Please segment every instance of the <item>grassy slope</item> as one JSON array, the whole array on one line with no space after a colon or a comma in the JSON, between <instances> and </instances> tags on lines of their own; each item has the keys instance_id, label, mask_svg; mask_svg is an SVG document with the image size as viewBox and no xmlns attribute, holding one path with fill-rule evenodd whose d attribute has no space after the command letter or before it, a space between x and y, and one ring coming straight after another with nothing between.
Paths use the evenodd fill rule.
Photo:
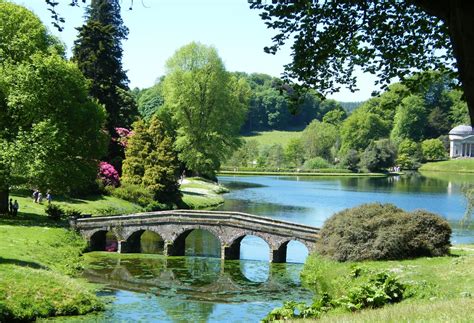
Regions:
<instances>
[{"instance_id":1,"label":"grassy slope","mask_svg":"<svg viewBox=\"0 0 474 323\"><path fill-rule=\"evenodd\" d=\"M302 131L279 131L275 130L273 131L259 132L254 135L245 136L241 137L245 140L256 140L260 145L264 145L281 144L284 148L292 138L300 138Z\"/></svg>"},{"instance_id":2,"label":"grassy slope","mask_svg":"<svg viewBox=\"0 0 474 323\"><path fill-rule=\"evenodd\" d=\"M29 320L39 317L62 315L82 314L103 308L103 304L95 295L91 285L82 280L70 278L82 267L81 251L85 248L85 241L76 234L69 231L43 216L20 213L16 220L0 218L0 235L2 239L0 246L0 321L21 320Z\"/></svg>"},{"instance_id":3,"label":"grassy slope","mask_svg":"<svg viewBox=\"0 0 474 323\"><path fill-rule=\"evenodd\" d=\"M83 213L96 215L105 214L123 214L139 212L142 208L134 203L129 202L110 196L95 195L84 199L72 198L53 197L53 203L57 204L65 208L75 208ZM44 200L42 204L34 203L32 198L28 192L13 192L10 197L18 200L20 207L20 212L22 212L31 214L44 215L44 209L47 204Z\"/></svg>"},{"instance_id":4,"label":"grassy slope","mask_svg":"<svg viewBox=\"0 0 474 323\"><path fill-rule=\"evenodd\" d=\"M430 162L423 165L419 170L422 171L432 171L447 172L474 173L474 158L469 159L459 159L443 161L435 162Z\"/></svg>"},{"instance_id":5,"label":"grassy slope","mask_svg":"<svg viewBox=\"0 0 474 323\"><path fill-rule=\"evenodd\" d=\"M334 295L343 295L353 286L358 285L358 281L349 277L354 265L362 267L364 271L373 271L388 270L399 276L401 280L409 285L410 290L415 292L414 296L400 303L375 310L364 310L359 313L334 313L326 315L323 321L336 322L392 322L425 321L445 322L447 318L454 318L449 321L472 321L474 314L459 310L473 305L474 301L469 295L474 295L474 276L471 271L474 266L474 245L469 245L453 249L453 255L447 257L427 258L399 261L371 261L356 263L340 263L322 260L316 256L311 256L307 262L303 274L303 280L313 288L320 290L324 288ZM319 284L320 280L332 283L326 286Z\"/></svg>"},{"instance_id":6,"label":"grassy slope","mask_svg":"<svg viewBox=\"0 0 474 323\"><path fill-rule=\"evenodd\" d=\"M219 205L223 203L224 199L221 194L229 191L222 186L221 186L212 182L206 181L199 178L186 178L181 185L181 190L183 194L183 202L189 207L193 209L200 209L214 207Z\"/></svg>"}]
</instances>

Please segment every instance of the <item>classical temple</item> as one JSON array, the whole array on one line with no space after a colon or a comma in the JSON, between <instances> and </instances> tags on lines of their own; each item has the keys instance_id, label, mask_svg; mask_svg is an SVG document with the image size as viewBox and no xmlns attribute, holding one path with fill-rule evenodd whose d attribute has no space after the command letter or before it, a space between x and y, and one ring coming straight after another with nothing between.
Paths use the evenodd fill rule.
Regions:
<instances>
[{"instance_id":1,"label":"classical temple","mask_svg":"<svg viewBox=\"0 0 474 323\"><path fill-rule=\"evenodd\" d=\"M449 132L450 148L450 158L468 157L474 157L474 130L472 126L464 125L459 125L454 128Z\"/></svg>"}]
</instances>

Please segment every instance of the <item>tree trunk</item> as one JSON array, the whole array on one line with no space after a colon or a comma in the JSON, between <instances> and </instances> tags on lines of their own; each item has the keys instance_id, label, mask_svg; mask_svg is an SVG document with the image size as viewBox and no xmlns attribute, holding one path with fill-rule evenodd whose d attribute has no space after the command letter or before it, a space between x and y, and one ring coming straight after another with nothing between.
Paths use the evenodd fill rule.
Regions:
<instances>
[{"instance_id":1,"label":"tree trunk","mask_svg":"<svg viewBox=\"0 0 474 323\"><path fill-rule=\"evenodd\" d=\"M0 214L7 214L9 210L8 208L9 206L8 201L9 195L9 191L8 186L7 188L1 189L0 190Z\"/></svg>"},{"instance_id":2,"label":"tree trunk","mask_svg":"<svg viewBox=\"0 0 474 323\"><path fill-rule=\"evenodd\" d=\"M464 94L468 107L472 126L474 126L474 17L474 1L468 0L414 0L412 1L429 14L437 17L444 21L448 29L452 44L455 58L457 62L458 71Z\"/></svg>"},{"instance_id":3,"label":"tree trunk","mask_svg":"<svg viewBox=\"0 0 474 323\"><path fill-rule=\"evenodd\" d=\"M471 123L474 127L474 1L467 1L457 0L451 2L450 14L447 23L454 50L454 54L457 61L458 69L466 101L468 105Z\"/></svg>"}]
</instances>

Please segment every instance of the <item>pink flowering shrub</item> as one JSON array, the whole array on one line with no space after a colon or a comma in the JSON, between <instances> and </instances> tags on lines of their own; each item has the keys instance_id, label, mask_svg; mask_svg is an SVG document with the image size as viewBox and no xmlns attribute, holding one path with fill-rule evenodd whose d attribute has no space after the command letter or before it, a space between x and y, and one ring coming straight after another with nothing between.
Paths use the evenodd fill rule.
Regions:
<instances>
[{"instance_id":1,"label":"pink flowering shrub","mask_svg":"<svg viewBox=\"0 0 474 323\"><path fill-rule=\"evenodd\" d=\"M133 135L133 131L129 130L130 129L120 127L116 127L115 130L119 137L119 138L116 139L117 141L122 147L126 147L128 142L128 138L132 135Z\"/></svg>"},{"instance_id":2,"label":"pink flowering shrub","mask_svg":"<svg viewBox=\"0 0 474 323\"><path fill-rule=\"evenodd\" d=\"M100 162L99 167L99 171L98 178L103 181L104 186L112 186L116 187L120 184L120 180L119 175L117 171L114 167L114 166L106 162Z\"/></svg>"}]
</instances>

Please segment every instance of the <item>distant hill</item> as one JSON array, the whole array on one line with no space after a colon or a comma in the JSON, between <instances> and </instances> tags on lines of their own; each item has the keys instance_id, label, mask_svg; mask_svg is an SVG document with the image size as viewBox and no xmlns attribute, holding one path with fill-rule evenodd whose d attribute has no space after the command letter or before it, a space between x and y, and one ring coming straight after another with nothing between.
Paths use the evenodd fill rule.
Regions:
<instances>
[{"instance_id":1,"label":"distant hill","mask_svg":"<svg viewBox=\"0 0 474 323\"><path fill-rule=\"evenodd\" d=\"M338 101L338 102L348 114L349 114L363 103L365 101L347 102L342 102Z\"/></svg>"}]
</instances>

